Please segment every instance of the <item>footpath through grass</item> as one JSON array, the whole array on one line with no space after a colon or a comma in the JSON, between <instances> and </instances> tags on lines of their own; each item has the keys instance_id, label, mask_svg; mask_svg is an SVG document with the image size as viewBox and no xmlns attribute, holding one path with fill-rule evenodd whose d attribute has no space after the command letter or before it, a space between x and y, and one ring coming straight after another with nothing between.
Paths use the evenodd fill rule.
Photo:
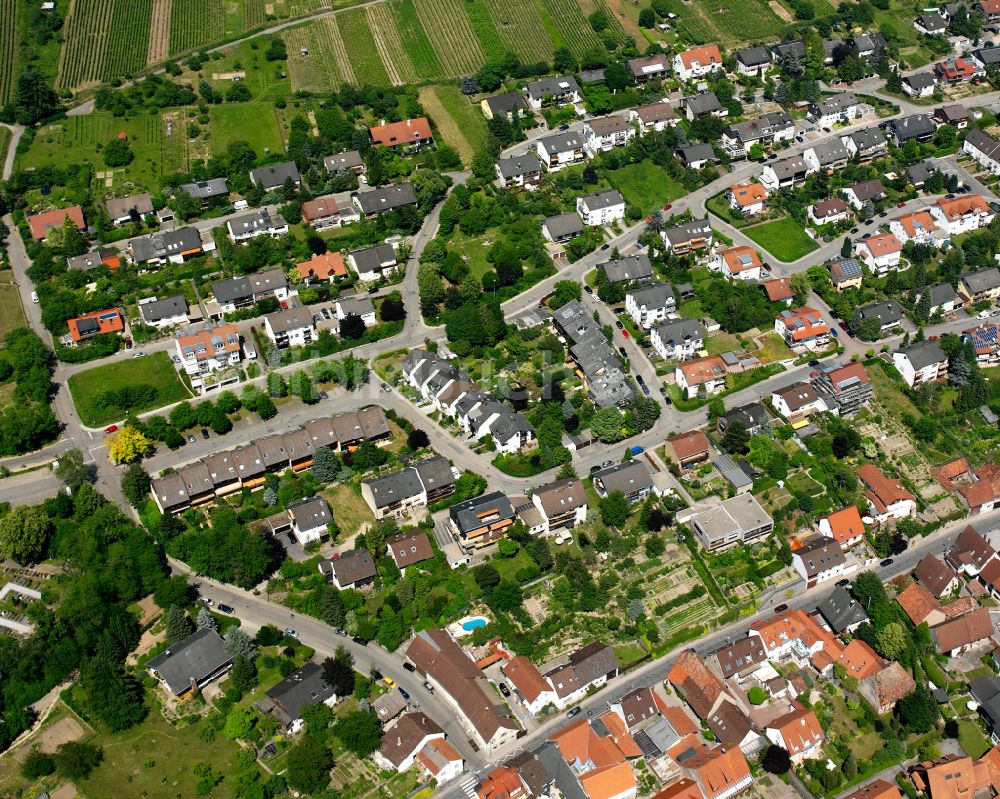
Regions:
<instances>
[{"instance_id":1,"label":"footpath through grass","mask_svg":"<svg viewBox=\"0 0 1000 799\"><path fill-rule=\"evenodd\" d=\"M787 263L796 261L819 248L818 244L806 234L796 222L790 218L786 218L746 228L742 232L780 261Z\"/></svg>"},{"instance_id":2,"label":"footpath through grass","mask_svg":"<svg viewBox=\"0 0 1000 799\"><path fill-rule=\"evenodd\" d=\"M125 417L128 411L140 413L190 398L173 365L167 352L157 352L142 358L119 361L92 368L70 376L68 383L75 406L84 424L91 427L96 427L119 421ZM134 407L125 408L115 401L114 394L126 388L137 388L143 386L153 387L154 391L147 400Z\"/></svg>"}]
</instances>

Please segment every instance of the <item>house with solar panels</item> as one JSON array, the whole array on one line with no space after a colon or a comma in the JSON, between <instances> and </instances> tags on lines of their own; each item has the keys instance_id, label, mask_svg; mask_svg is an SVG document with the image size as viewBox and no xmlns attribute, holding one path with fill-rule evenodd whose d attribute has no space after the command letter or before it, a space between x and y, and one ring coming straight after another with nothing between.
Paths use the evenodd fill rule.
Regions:
<instances>
[{"instance_id":1,"label":"house with solar panels","mask_svg":"<svg viewBox=\"0 0 1000 799\"><path fill-rule=\"evenodd\" d=\"M838 258L831 261L827 264L827 268L830 273L831 281L834 287L838 292L850 288L861 288L863 272L860 262L851 256L850 258Z\"/></svg>"},{"instance_id":2,"label":"house with solar panels","mask_svg":"<svg viewBox=\"0 0 1000 799\"><path fill-rule=\"evenodd\" d=\"M964 331L961 336L963 341L971 344L976 354L977 361L980 366L994 366L1000 363L1000 325L989 324Z\"/></svg>"}]
</instances>

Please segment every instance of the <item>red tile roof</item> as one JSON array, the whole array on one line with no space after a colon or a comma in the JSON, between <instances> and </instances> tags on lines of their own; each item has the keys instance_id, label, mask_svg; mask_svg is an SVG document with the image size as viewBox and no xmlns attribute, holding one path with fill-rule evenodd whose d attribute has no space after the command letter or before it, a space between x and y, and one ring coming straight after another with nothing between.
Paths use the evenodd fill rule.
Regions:
<instances>
[{"instance_id":1,"label":"red tile roof","mask_svg":"<svg viewBox=\"0 0 1000 799\"><path fill-rule=\"evenodd\" d=\"M515 656L502 666L501 670L507 678L528 702L532 702L545 692L553 691L552 687L541 674L535 665L529 658L522 656Z\"/></svg>"},{"instance_id":2,"label":"red tile roof","mask_svg":"<svg viewBox=\"0 0 1000 799\"><path fill-rule=\"evenodd\" d=\"M758 183L751 183L747 184L735 184L730 186L729 190L737 204L742 208L761 202L766 201L767 197L766 191L762 185Z\"/></svg>"},{"instance_id":3,"label":"red tile roof","mask_svg":"<svg viewBox=\"0 0 1000 799\"><path fill-rule=\"evenodd\" d=\"M423 117L371 127L369 131L374 145L380 145L391 147L413 143L421 143L433 140L433 135L428 120Z\"/></svg>"},{"instance_id":4,"label":"red tile roof","mask_svg":"<svg viewBox=\"0 0 1000 799\"><path fill-rule=\"evenodd\" d=\"M296 268L300 276L304 279L311 277L315 277L321 280L329 280L335 277L346 277L348 273L341 253L332 251L321 254L313 254L310 260L298 263Z\"/></svg>"},{"instance_id":5,"label":"red tile roof","mask_svg":"<svg viewBox=\"0 0 1000 799\"><path fill-rule=\"evenodd\" d=\"M864 534L865 528L858 510L856 506L852 505L828 515L826 519L830 527L831 535L836 541L842 544Z\"/></svg>"},{"instance_id":6,"label":"red tile roof","mask_svg":"<svg viewBox=\"0 0 1000 799\"><path fill-rule=\"evenodd\" d=\"M691 69L694 62L697 61L700 65L705 66L712 64L722 65L722 57L717 43L705 46L693 48L680 53L679 57L685 69Z\"/></svg>"},{"instance_id":7,"label":"red tile roof","mask_svg":"<svg viewBox=\"0 0 1000 799\"><path fill-rule=\"evenodd\" d=\"M693 430L668 438L666 443L671 447L678 460L683 461L710 451L709 441L704 433L699 430Z\"/></svg>"},{"instance_id":8,"label":"red tile roof","mask_svg":"<svg viewBox=\"0 0 1000 799\"><path fill-rule=\"evenodd\" d=\"M807 751L822 742L824 738L824 732L814 712L795 701L792 710L776 719L767 725L767 729L779 732L790 755L795 756Z\"/></svg>"},{"instance_id":9,"label":"red tile roof","mask_svg":"<svg viewBox=\"0 0 1000 799\"><path fill-rule=\"evenodd\" d=\"M875 674L883 668L885 663L881 657L867 643L860 639L853 639L835 661L844 667L850 675L856 679L860 680Z\"/></svg>"},{"instance_id":10,"label":"red tile roof","mask_svg":"<svg viewBox=\"0 0 1000 799\"><path fill-rule=\"evenodd\" d=\"M930 593L926 587L918 583L914 583L909 586L897 597L897 601L907 615L915 625L922 623L933 611L942 609L939 600Z\"/></svg>"},{"instance_id":11,"label":"red tile roof","mask_svg":"<svg viewBox=\"0 0 1000 799\"><path fill-rule=\"evenodd\" d=\"M86 226L82 210L78 204L68 208L47 211L27 217L27 221L32 237L36 240L44 239L51 228L61 227L67 217L72 220L79 230L84 230Z\"/></svg>"},{"instance_id":12,"label":"red tile roof","mask_svg":"<svg viewBox=\"0 0 1000 799\"><path fill-rule=\"evenodd\" d=\"M867 464L857 469L857 475L868 488L865 495L872 501L879 513L884 513L887 507L898 501L915 499L902 485L900 481L892 478L887 478L878 468L871 464Z\"/></svg>"},{"instance_id":13,"label":"red tile roof","mask_svg":"<svg viewBox=\"0 0 1000 799\"><path fill-rule=\"evenodd\" d=\"M791 289L790 282L790 278L778 278L766 281L763 285L769 300L775 302L791 299L794 295Z\"/></svg>"},{"instance_id":14,"label":"red tile roof","mask_svg":"<svg viewBox=\"0 0 1000 799\"><path fill-rule=\"evenodd\" d=\"M71 319L67 323L72 341L77 342L89 337L108 333L119 333L124 331L124 321L122 316L116 308L93 312ZM87 320L95 320L99 328L95 331L79 331L80 323Z\"/></svg>"},{"instance_id":15,"label":"red tile roof","mask_svg":"<svg viewBox=\"0 0 1000 799\"><path fill-rule=\"evenodd\" d=\"M717 676L709 670L704 660L693 651L687 650L679 656L667 676L670 683L681 693L699 718L706 719L716 702L724 691L724 686Z\"/></svg>"}]
</instances>

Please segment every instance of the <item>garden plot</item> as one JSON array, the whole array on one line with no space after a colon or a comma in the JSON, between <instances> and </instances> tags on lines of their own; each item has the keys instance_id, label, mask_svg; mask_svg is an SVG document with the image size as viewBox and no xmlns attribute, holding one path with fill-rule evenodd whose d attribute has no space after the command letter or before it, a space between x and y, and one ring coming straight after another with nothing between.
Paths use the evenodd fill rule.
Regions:
<instances>
[{"instance_id":1,"label":"garden plot","mask_svg":"<svg viewBox=\"0 0 1000 799\"><path fill-rule=\"evenodd\" d=\"M686 593L701 582L693 568L686 566L676 567L647 584L645 603L649 612L653 611L657 606Z\"/></svg>"}]
</instances>

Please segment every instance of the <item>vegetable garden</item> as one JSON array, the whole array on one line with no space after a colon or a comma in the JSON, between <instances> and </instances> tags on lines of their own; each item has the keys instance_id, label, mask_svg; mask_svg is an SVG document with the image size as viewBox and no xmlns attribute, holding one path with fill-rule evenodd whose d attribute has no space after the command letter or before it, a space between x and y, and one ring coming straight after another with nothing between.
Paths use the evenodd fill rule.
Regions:
<instances>
[{"instance_id":1,"label":"vegetable garden","mask_svg":"<svg viewBox=\"0 0 1000 799\"><path fill-rule=\"evenodd\" d=\"M17 0L0 0L0 105L4 104L10 100L14 88L16 69L16 51L17 29L16 10Z\"/></svg>"}]
</instances>

